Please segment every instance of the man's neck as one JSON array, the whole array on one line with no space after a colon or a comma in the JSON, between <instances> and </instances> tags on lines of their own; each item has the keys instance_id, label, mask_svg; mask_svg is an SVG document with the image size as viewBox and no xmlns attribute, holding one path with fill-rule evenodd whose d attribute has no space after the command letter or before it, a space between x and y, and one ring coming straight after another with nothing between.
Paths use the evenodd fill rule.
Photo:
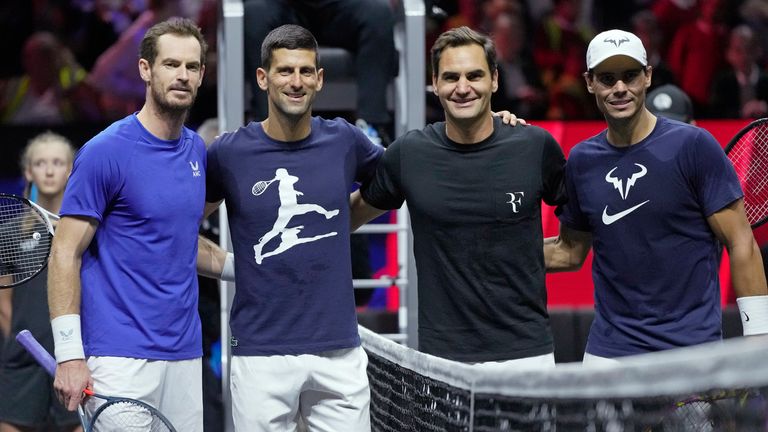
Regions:
<instances>
[{"instance_id":1,"label":"man's neck","mask_svg":"<svg viewBox=\"0 0 768 432\"><path fill-rule=\"evenodd\" d=\"M138 119L141 123L151 134L160 139L167 140L179 139L183 127L187 112L162 112L155 107L148 101L142 108L137 115Z\"/></svg>"},{"instance_id":2,"label":"man's neck","mask_svg":"<svg viewBox=\"0 0 768 432\"><path fill-rule=\"evenodd\" d=\"M311 112L308 112L304 115L300 117L293 117L276 114L272 111L267 118L262 123L262 127L268 137L278 141L287 142L292 142L301 140L309 136L311 129Z\"/></svg>"},{"instance_id":3,"label":"man's neck","mask_svg":"<svg viewBox=\"0 0 768 432\"><path fill-rule=\"evenodd\" d=\"M643 109L636 115L627 119L607 119L608 127L607 139L610 144L616 147L628 147L638 143L647 137L653 130L656 124L656 117L652 115L649 111Z\"/></svg>"},{"instance_id":4,"label":"man's neck","mask_svg":"<svg viewBox=\"0 0 768 432\"><path fill-rule=\"evenodd\" d=\"M488 138L493 132L493 118L490 112L488 114L472 119L464 119L457 121L446 118L446 134L449 139L460 144L476 144Z\"/></svg>"}]
</instances>

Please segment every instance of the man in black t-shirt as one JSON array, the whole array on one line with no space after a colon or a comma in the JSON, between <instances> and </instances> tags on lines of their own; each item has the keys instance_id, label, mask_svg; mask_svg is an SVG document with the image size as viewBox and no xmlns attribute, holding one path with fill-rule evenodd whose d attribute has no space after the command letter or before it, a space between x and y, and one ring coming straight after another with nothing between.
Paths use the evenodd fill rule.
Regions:
<instances>
[{"instance_id":1,"label":"man in black t-shirt","mask_svg":"<svg viewBox=\"0 0 768 432\"><path fill-rule=\"evenodd\" d=\"M448 30L438 38L431 50L434 90L444 108L446 120L406 134L394 142L385 153L374 178L352 197L353 228L383 210L398 208L407 200L412 226L419 284L419 348L424 352L453 360L483 364L490 367L527 366L554 366L553 344L546 306L545 273L542 248L541 201L554 206L565 202L563 178L565 160L559 145L549 133L534 126L507 128L491 115L490 97L499 87L495 48L490 38L464 27Z\"/></svg>"}]
</instances>

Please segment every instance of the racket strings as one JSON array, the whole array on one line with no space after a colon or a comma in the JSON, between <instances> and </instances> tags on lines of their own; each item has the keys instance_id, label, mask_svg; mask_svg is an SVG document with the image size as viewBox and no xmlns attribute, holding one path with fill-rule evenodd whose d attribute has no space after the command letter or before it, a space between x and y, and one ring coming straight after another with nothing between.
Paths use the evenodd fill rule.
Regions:
<instances>
[{"instance_id":1,"label":"racket strings","mask_svg":"<svg viewBox=\"0 0 768 432\"><path fill-rule=\"evenodd\" d=\"M768 124L764 123L754 128L742 136L730 150L728 156L732 163L740 180L744 195L745 209L749 223L753 225L760 223L768 216L768 150Z\"/></svg>"},{"instance_id":2,"label":"racket strings","mask_svg":"<svg viewBox=\"0 0 768 432\"><path fill-rule=\"evenodd\" d=\"M175 432L174 428L168 424L166 420L155 411L135 401L129 400L114 400L106 403L98 409L91 421L89 431L100 432L126 431L147 432Z\"/></svg>"},{"instance_id":3,"label":"racket strings","mask_svg":"<svg viewBox=\"0 0 768 432\"><path fill-rule=\"evenodd\" d=\"M46 219L35 210L18 199L4 197L0 199L0 286L7 286L27 279L35 275L46 263L52 240Z\"/></svg>"}]
</instances>

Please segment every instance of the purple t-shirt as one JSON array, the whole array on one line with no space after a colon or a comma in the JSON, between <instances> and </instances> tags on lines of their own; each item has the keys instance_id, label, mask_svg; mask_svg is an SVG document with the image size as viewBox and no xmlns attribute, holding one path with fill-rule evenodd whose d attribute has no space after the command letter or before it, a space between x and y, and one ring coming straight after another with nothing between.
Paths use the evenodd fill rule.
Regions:
<instances>
[{"instance_id":1,"label":"purple t-shirt","mask_svg":"<svg viewBox=\"0 0 768 432\"><path fill-rule=\"evenodd\" d=\"M225 198L235 257L236 290L230 318L232 352L236 355L298 355L359 346L352 281L350 250L349 192L353 183L365 180L372 175L383 149L372 144L360 130L341 119L327 120L313 116L310 136L297 142L279 142L267 137L260 123L252 123L220 138L208 150L207 201L215 202Z\"/></svg>"},{"instance_id":2,"label":"purple t-shirt","mask_svg":"<svg viewBox=\"0 0 768 432\"><path fill-rule=\"evenodd\" d=\"M734 170L717 141L703 129L659 117L652 133L641 142L626 148L617 148L606 142L606 131L575 146L569 156L566 173L569 200L560 217L561 223L578 230L591 232L593 239L593 279L595 287L595 318L588 339L586 352L603 357L616 357L708 342L721 338L721 315L718 272L721 247L705 219L743 195Z\"/></svg>"},{"instance_id":3,"label":"purple t-shirt","mask_svg":"<svg viewBox=\"0 0 768 432\"><path fill-rule=\"evenodd\" d=\"M160 360L176 360L200 357L202 353L201 330L197 309L198 291L196 272L197 234L204 207L206 155L203 139L185 127L179 139L168 141L156 138L143 127L134 114L114 123L85 144L78 154L66 189L61 211L62 216L84 216L98 220L98 227L91 243L83 255L81 273L82 290L81 311L83 340L86 355L113 356Z\"/></svg>"}]
</instances>

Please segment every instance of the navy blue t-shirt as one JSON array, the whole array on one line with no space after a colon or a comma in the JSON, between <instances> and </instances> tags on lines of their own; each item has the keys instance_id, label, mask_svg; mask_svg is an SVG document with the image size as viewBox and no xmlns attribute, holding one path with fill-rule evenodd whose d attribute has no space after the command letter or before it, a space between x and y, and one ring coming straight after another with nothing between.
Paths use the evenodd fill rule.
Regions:
<instances>
[{"instance_id":1,"label":"navy blue t-shirt","mask_svg":"<svg viewBox=\"0 0 768 432\"><path fill-rule=\"evenodd\" d=\"M721 246L705 219L741 197L742 192L734 170L720 146L708 132L700 128L659 117L652 133L639 143L625 148L614 147L607 142L606 131L575 146L569 156L566 172L569 200L560 216L561 223L577 230L591 232L593 239L593 272L596 315L588 338L587 353L604 357L616 357L696 344L721 339L721 315L718 271Z\"/></svg>"},{"instance_id":2,"label":"navy blue t-shirt","mask_svg":"<svg viewBox=\"0 0 768 432\"><path fill-rule=\"evenodd\" d=\"M234 355L296 355L359 346L352 281L350 254L349 192L353 183L365 180L372 175L383 149L371 143L359 129L340 119L330 120L313 117L310 136L297 142L280 142L267 137L260 123L252 123L220 138L209 149L207 202L215 202L225 198L234 249L237 287L231 312L232 350Z\"/></svg>"}]
</instances>

